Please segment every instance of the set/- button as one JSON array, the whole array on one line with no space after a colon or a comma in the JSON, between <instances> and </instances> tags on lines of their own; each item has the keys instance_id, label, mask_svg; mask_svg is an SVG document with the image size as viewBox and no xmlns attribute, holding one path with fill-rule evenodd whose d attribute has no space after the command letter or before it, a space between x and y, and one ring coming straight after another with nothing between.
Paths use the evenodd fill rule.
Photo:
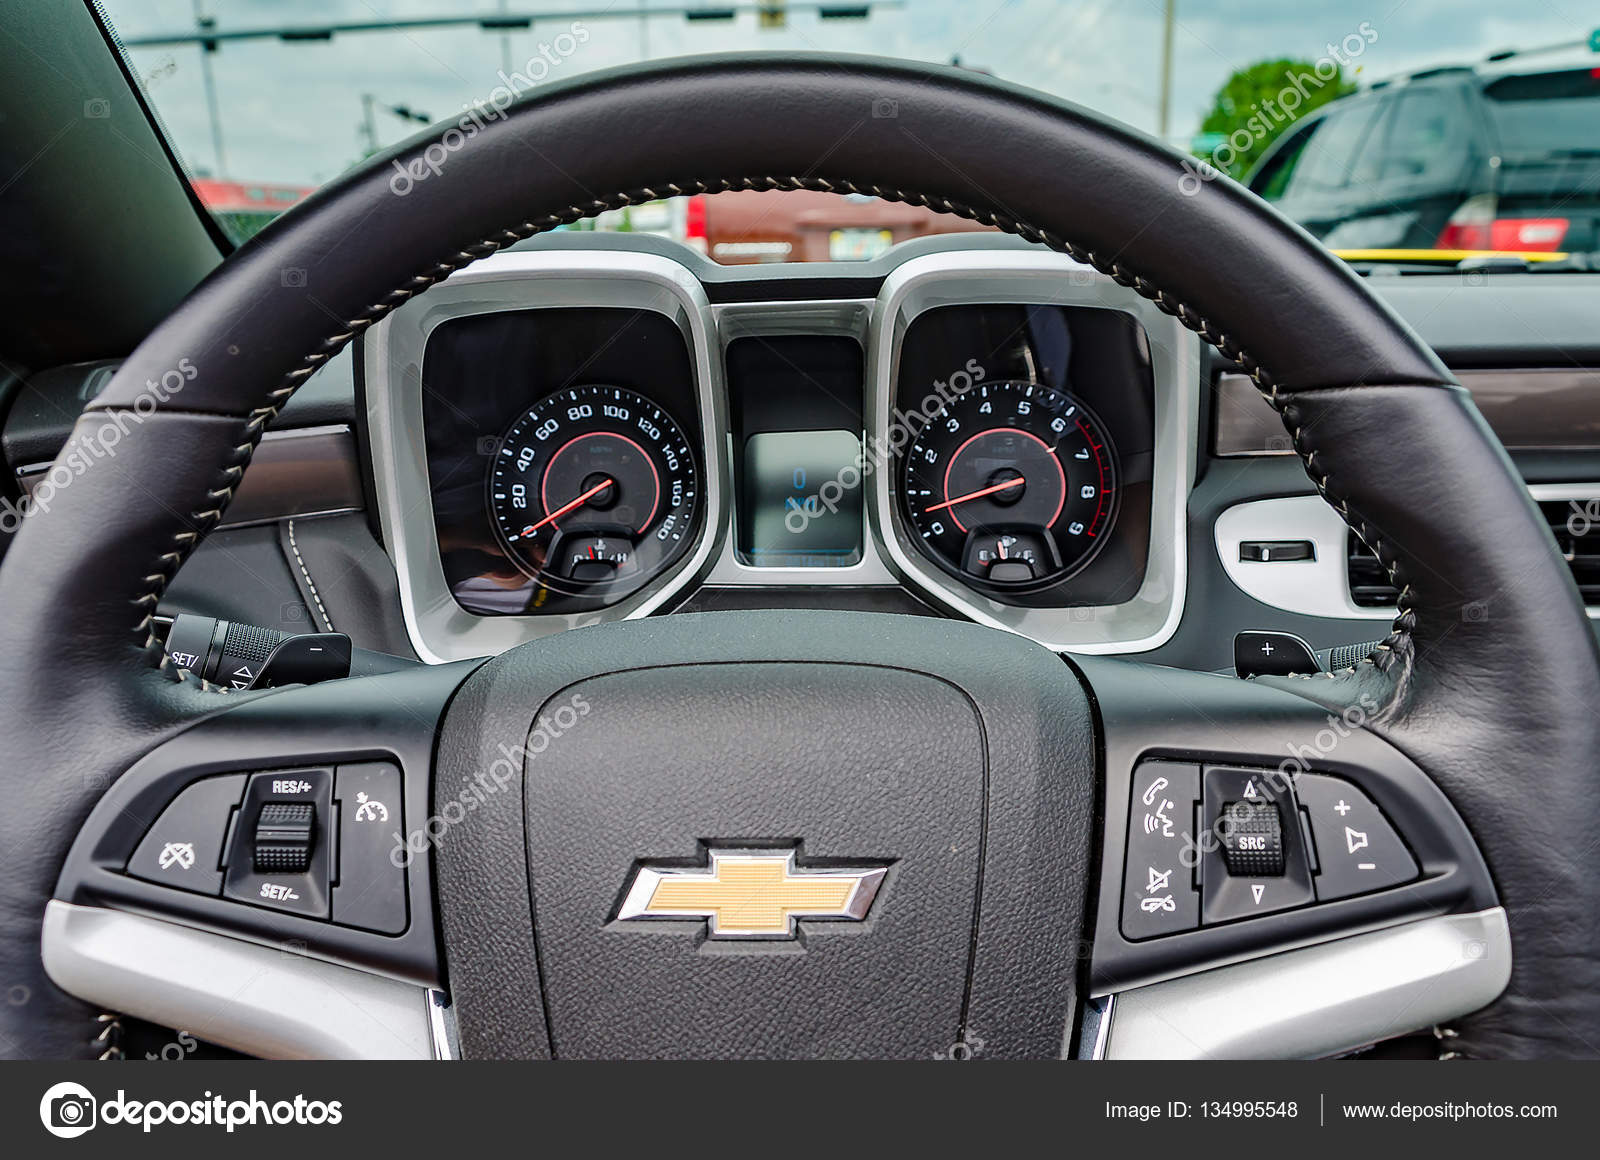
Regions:
<instances>
[{"instance_id":1,"label":"set/- button","mask_svg":"<svg viewBox=\"0 0 1600 1160\"><path fill-rule=\"evenodd\" d=\"M256 825L253 843L253 864L256 872L266 874L278 873L301 874L309 870L316 824L315 805L310 802L268 802L262 805Z\"/></svg>"},{"instance_id":2,"label":"set/- button","mask_svg":"<svg viewBox=\"0 0 1600 1160\"><path fill-rule=\"evenodd\" d=\"M249 779L228 856L222 895L237 901L314 918L328 919L336 847L328 821L332 816L332 769L320 768L255 774Z\"/></svg>"}]
</instances>

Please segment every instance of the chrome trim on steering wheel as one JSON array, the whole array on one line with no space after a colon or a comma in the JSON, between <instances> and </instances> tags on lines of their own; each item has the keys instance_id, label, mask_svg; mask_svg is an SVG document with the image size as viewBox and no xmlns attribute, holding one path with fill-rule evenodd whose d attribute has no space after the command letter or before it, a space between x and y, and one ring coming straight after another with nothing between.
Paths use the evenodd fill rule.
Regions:
<instances>
[{"instance_id":1,"label":"chrome trim on steering wheel","mask_svg":"<svg viewBox=\"0 0 1600 1160\"><path fill-rule=\"evenodd\" d=\"M182 1031L195 1038L263 1059L434 1059L428 990L414 984L310 957L293 944L267 946L148 917L52 900L46 908L42 940L43 962L52 980L63 990L87 1002Z\"/></svg>"},{"instance_id":2,"label":"chrome trim on steering wheel","mask_svg":"<svg viewBox=\"0 0 1600 1160\"><path fill-rule=\"evenodd\" d=\"M1510 980L1512 953L1506 911L1495 908L1481 912L1430 918L1181 977L1117 994L1103 1057L1113 1059L1317 1058L1339 1054L1476 1011L1496 999Z\"/></svg>"}]
</instances>

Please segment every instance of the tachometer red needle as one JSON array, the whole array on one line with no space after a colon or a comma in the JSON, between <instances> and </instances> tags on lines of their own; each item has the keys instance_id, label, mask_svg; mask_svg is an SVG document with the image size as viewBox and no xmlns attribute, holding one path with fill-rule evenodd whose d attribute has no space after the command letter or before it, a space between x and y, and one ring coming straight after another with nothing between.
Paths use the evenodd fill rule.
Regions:
<instances>
[{"instance_id":1,"label":"tachometer red needle","mask_svg":"<svg viewBox=\"0 0 1600 1160\"><path fill-rule=\"evenodd\" d=\"M1025 481L1024 477L1019 476L1013 479L931 506L925 510L927 514L939 510L955 506L964 502L1022 485Z\"/></svg>"},{"instance_id":2,"label":"tachometer red needle","mask_svg":"<svg viewBox=\"0 0 1600 1160\"><path fill-rule=\"evenodd\" d=\"M614 485L614 480L606 478L602 482L587 490L561 507L551 512L535 524L526 528L522 534L527 535L580 506L596 495Z\"/></svg>"}]
</instances>

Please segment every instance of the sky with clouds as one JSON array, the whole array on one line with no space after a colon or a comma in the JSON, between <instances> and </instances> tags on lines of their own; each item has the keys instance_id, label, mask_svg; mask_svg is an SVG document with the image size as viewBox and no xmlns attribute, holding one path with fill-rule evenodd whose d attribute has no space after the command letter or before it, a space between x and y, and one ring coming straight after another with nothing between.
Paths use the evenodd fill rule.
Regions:
<instances>
[{"instance_id":1,"label":"sky with clouds","mask_svg":"<svg viewBox=\"0 0 1600 1160\"><path fill-rule=\"evenodd\" d=\"M1000 77L1085 104L1147 131L1155 131L1163 0L910 0L860 21L820 22L814 14L791 13L785 30L760 30L752 13L728 23L687 22L681 16L635 17L638 7L684 7L680 0L534 0L200 0L221 29L493 13L497 7L553 14L530 30L506 34L467 28L339 35L330 42L257 41L227 44L213 58L228 177L313 184L333 177L363 156L362 93L453 120L467 102L489 98L506 61L518 67L568 26L578 10L590 37L549 74L563 77L648 58L737 50L865 52L931 62L949 62L953 56ZM1548 0L1177 0L1171 131L1181 141L1194 132L1218 87L1238 66L1278 57L1316 58L1366 22L1377 36L1356 62L1363 80L1432 65L1470 61L1504 48L1536 46L1577 39L1600 27L1600 3ZM197 46L131 48L130 57L182 157L195 172L218 172ZM101 0L119 34L132 37L193 30L196 0ZM379 113L379 144L390 145L417 129ZM687 0L715 7L729 0Z\"/></svg>"}]
</instances>

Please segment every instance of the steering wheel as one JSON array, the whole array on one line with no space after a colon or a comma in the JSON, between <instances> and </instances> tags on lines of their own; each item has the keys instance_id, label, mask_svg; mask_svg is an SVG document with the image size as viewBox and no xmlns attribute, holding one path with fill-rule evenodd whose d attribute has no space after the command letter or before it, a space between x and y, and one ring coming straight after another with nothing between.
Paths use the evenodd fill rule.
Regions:
<instances>
[{"instance_id":1,"label":"steering wheel","mask_svg":"<svg viewBox=\"0 0 1600 1160\"><path fill-rule=\"evenodd\" d=\"M465 1055L916 1055L978 1033L989 1056L1058 1056L1116 942L1123 982L1151 981L1230 954L1248 921L1140 943L1116 931L1131 773L1145 759L1270 770L1334 718L1349 726L1313 767L1350 776L1408 829L1420 881L1367 902L1335 900L1257 923L1266 947L1370 930L1415 914L1505 910L1513 956L1503 995L1441 1032L1447 1055L1579 1056L1600 1050L1600 882L1592 863L1600 820L1600 657L1579 596L1513 466L1451 375L1342 263L1242 188L1086 110L980 76L858 57L706 57L587 76L417 140L337 181L233 254L137 349L82 417L53 471L54 503L25 522L0 571L0 719L10 831L0 846L0 1049L15 1056L81 1057L105 1052L107 1019L46 974L47 915L106 907L159 913L155 891L122 873L129 843L186 784L228 773L385 761L401 772L408 823L445 818L408 864L405 954L392 961L335 925L194 893L183 918L447 986ZM392 311L478 257L603 210L694 192L804 189L875 195L965 216L1064 252L1144 295L1241 365L1279 412L1317 490L1376 552L1402 594L1392 634L1355 668L1320 678L1236 680L1120 660L1061 658L1019 637L969 624L875 614L746 612L675 616L577 630L490 659L298 688L226 695L163 658L152 621L168 581L222 516L268 423L310 373ZM785 851L780 882L854 884L848 901L782 902L778 939L718 938L761 923L696 898L694 885L726 871L772 872L751 850ZM666 921L635 919L648 874ZM687 882L676 921L659 889Z\"/></svg>"}]
</instances>

